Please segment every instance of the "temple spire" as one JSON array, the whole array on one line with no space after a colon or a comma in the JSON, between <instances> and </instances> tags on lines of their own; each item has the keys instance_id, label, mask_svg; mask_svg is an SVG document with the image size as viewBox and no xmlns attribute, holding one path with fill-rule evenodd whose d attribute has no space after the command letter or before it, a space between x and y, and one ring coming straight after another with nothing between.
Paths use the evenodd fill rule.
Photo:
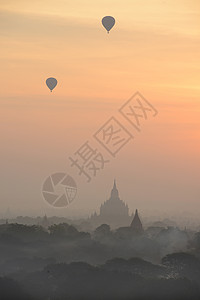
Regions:
<instances>
[{"instance_id":1,"label":"temple spire","mask_svg":"<svg viewBox=\"0 0 200 300\"><path fill-rule=\"evenodd\" d=\"M135 214L130 226L134 231L138 233L142 233L144 231L143 228L143 227L138 214L138 210L136 208Z\"/></svg>"},{"instance_id":2,"label":"temple spire","mask_svg":"<svg viewBox=\"0 0 200 300\"><path fill-rule=\"evenodd\" d=\"M113 187L111 193L111 197L112 199L120 197L119 196L119 195L116 185L116 181L114 178L114 182Z\"/></svg>"},{"instance_id":3,"label":"temple spire","mask_svg":"<svg viewBox=\"0 0 200 300\"><path fill-rule=\"evenodd\" d=\"M116 179L114 179L114 183L113 188L117 189L116 186Z\"/></svg>"}]
</instances>

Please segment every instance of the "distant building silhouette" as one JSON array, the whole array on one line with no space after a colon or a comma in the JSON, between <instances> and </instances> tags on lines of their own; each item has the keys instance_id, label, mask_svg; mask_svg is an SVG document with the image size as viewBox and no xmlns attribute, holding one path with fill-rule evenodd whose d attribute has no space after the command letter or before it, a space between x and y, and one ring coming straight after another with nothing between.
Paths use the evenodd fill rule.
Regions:
<instances>
[{"instance_id":1,"label":"distant building silhouette","mask_svg":"<svg viewBox=\"0 0 200 300\"><path fill-rule=\"evenodd\" d=\"M143 234L144 232L144 230L138 214L138 210L136 208L135 214L131 223L130 226L122 227L117 228L116 232L116 236L121 239L129 239L133 237L134 236L139 236Z\"/></svg>"},{"instance_id":2,"label":"distant building silhouette","mask_svg":"<svg viewBox=\"0 0 200 300\"><path fill-rule=\"evenodd\" d=\"M138 214L138 210L136 208L135 214L130 226L133 231L139 234L144 232L144 230L140 219Z\"/></svg>"},{"instance_id":3,"label":"distant building silhouette","mask_svg":"<svg viewBox=\"0 0 200 300\"><path fill-rule=\"evenodd\" d=\"M48 228L50 224L46 215L45 215L42 220L40 225L44 227L44 228Z\"/></svg>"},{"instance_id":4,"label":"distant building silhouette","mask_svg":"<svg viewBox=\"0 0 200 300\"><path fill-rule=\"evenodd\" d=\"M4 217L6 219L10 219L11 217L11 211L9 207L8 207L5 212Z\"/></svg>"},{"instance_id":5,"label":"distant building silhouette","mask_svg":"<svg viewBox=\"0 0 200 300\"><path fill-rule=\"evenodd\" d=\"M119 198L119 193L116 185L116 181L114 179L113 189L112 187L110 198L101 205L100 209L100 213L98 216L96 212L92 215L91 216L88 221L90 221L94 226L98 226L102 224L108 224L112 227L115 228L121 226L128 226L132 220L132 216L129 215L129 209L127 204Z\"/></svg>"}]
</instances>

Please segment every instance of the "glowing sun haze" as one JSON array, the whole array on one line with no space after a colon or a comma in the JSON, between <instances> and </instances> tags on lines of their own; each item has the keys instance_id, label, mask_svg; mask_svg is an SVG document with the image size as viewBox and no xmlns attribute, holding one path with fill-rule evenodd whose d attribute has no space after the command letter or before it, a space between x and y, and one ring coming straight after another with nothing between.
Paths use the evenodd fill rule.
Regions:
<instances>
[{"instance_id":1,"label":"glowing sun haze","mask_svg":"<svg viewBox=\"0 0 200 300\"><path fill-rule=\"evenodd\" d=\"M195 212L200 210L200 154L200 0L175 0L162 1L156 0L94 1L34 0L0 0L0 36L1 86L0 97L1 177L0 208L2 212L8 207L16 213L41 214L46 213L68 215L82 214L94 211L109 195L114 176L116 178L121 198L126 201L131 210L137 207L142 210L179 210L189 209ZM147 121L140 134L132 131L135 136L134 142L129 143L110 164L88 185L75 169L70 168L68 158L110 117L117 114L117 109L138 90L155 106L159 113L155 119ZM40 188L45 177L56 171L69 172L76 180L79 192L76 200L62 211L52 209L43 201ZM113 16L117 22L108 35L100 20L107 15ZM51 94L44 81L49 77L56 77L58 84ZM131 129L127 122L127 129Z\"/></svg>"}]
</instances>

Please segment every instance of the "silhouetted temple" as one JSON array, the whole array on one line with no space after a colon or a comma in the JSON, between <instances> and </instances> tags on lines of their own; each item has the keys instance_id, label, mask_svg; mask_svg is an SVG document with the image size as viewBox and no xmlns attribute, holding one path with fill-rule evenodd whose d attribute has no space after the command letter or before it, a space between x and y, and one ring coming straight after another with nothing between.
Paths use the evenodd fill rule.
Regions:
<instances>
[{"instance_id":1,"label":"silhouetted temple","mask_svg":"<svg viewBox=\"0 0 200 300\"><path fill-rule=\"evenodd\" d=\"M114 179L114 184L111 193L110 198L101 205L100 209L100 213L98 216L96 212L91 216L89 220L94 226L98 226L104 223L108 224L112 227L129 226L129 225L132 220L133 216L129 216L129 209L127 204L119 198L119 194L118 190L116 186L116 182Z\"/></svg>"},{"instance_id":2,"label":"silhouetted temple","mask_svg":"<svg viewBox=\"0 0 200 300\"><path fill-rule=\"evenodd\" d=\"M42 226L45 228L48 228L50 226L47 216L45 215L42 220L40 224Z\"/></svg>"},{"instance_id":3,"label":"silhouetted temple","mask_svg":"<svg viewBox=\"0 0 200 300\"><path fill-rule=\"evenodd\" d=\"M130 226L133 231L137 233L143 233L144 229L143 231L143 227L140 219L138 215L138 211L136 208L135 214Z\"/></svg>"}]
</instances>

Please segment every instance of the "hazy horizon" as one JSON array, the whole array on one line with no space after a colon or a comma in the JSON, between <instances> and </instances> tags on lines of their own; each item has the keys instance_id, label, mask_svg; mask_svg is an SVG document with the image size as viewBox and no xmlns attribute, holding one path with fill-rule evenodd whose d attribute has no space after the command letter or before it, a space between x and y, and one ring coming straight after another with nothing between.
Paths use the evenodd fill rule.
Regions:
<instances>
[{"instance_id":1,"label":"hazy horizon","mask_svg":"<svg viewBox=\"0 0 200 300\"><path fill-rule=\"evenodd\" d=\"M196 215L200 212L200 191L199 187L200 163L200 66L199 62L200 30L200 9L199 1L179 1L142 0L139 5L137 1L96 1L92 5L90 1L26 1L22 0L16 1L7 0L0 3L1 68L0 123L1 148L0 193L0 215L2 216L9 206L13 215L60 215L68 217L86 216L99 209L100 205L109 198L114 178L116 178L121 199L127 203L131 214L137 207L144 216L159 214L176 215L186 212ZM69 174L76 180L78 190L77 196L72 203L65 208L51 208L41 195L42 184L47 177L56 172L64 172ZM84 177L78 175L77 169L70 167L69 157L88 140L111 161L88 184ZM134 137L114 158L93 139L93 134L112 116L118 118ZM117 111L137 90L158 110L158 116L146 120L139 134ZM113 15L117 21L109 36L100 23L104 15ZM55 76L59 83L51 94L44 82L50 76Z\"/></svg>"}]
</instances>

